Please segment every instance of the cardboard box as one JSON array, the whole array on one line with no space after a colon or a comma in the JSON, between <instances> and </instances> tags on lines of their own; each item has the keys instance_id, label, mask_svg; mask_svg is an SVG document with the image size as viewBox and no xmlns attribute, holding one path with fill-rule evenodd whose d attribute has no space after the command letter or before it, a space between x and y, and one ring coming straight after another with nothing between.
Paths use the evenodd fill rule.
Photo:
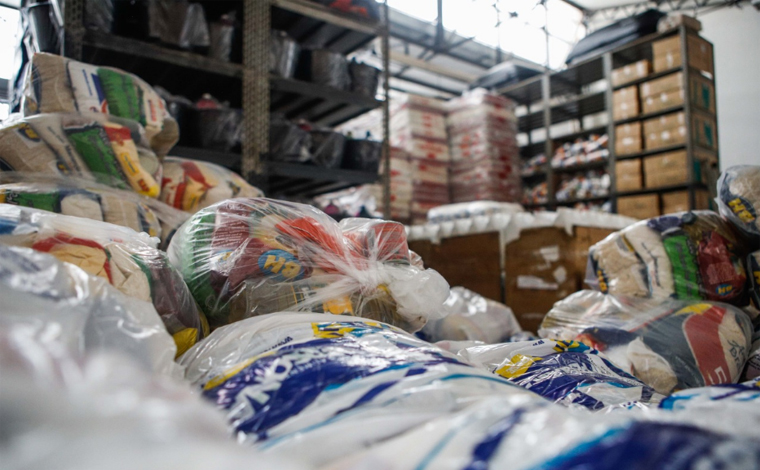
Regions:
<instances>
[{"instance_id":1,"label":"cardboard box","mask_svg":"<svg viewBox=\"0 0 760 470\"><path fill-rule=\"evenodd\" d=\"M628 119L639 115L640 111L638 93L638 86L631 86L618 90L613 93L613 119L616 120Z\"/></svg>"},{"instance_id":2,"label":"cardboard box","mask_svg":"<svg viewBox=\"0 0 760 470\"><path fill-rule=\"evenodd\" d=\"M615 131L615 138L618 139L624 137L636 137L641 138L642 134L642 125L640 121L630 123L616 126Z\"/></svg>"},{"instance_id":3,"label":"cardboard box","mask_svg":"<svg viewBox=\"0 0 760 470\"><path fill-rule=\"evenodd\" d=\"M641 98L658 95L662 93L683 88L683 72L676 72L678 73L671 74L661 78L648 81L639 85Z\"/></svg>"},{"instance_id":4,"label":"cardboard box","mask_svg":"<svg viewBox=\"0 0 760 470\"><path fill-rule=\"evenodd\" d=\"M675 113L669 114L655 118L649 119L643 122L644 135L651 133L656 133L677 128L686 125L685 116L684 112L679 112Z\"/></svg>"},{"instance_id":5,"label":"cardboard box","mask_svg":"<svg viewBox=\"0 0 760 470\"><path fill-rule=\"evenodd\" d=\"M672 14L659 20L657 27L658 32L663 32L677 27L682 25L696 32L701 31L702 25L700 21L690 16L680 13Z\"/></svg>"},{"instance_id":6,"label":"cardboard box","mask_svg":"<svg viewBox=\"0 0 760 470\"><path fill-rule=\"evenodd\" d=\"M624 66L620 68L613 70L611 78L613 86L616 87L648 76L651 70L651 62L645 59Z\"/></svg>"},{"instance_id":7,"label":"cardboard box","mask_svg":"<svg viewBox=\"0 0 760 470\"><path fill-rule=\"evenodd\" d=\"M684 102L684 93L683 89L677 89L661 93L658 95L650 96L642 100L642 112L645 114L658 112L673 107L682 105Z\"/></svg>"},{"instance_id":8,"label":"cardboard box","mask_svg":"<svg viewBox=\"0 0 760 470\"><path fill-rule=\"evenodd\" d=\"M676 35L653 43L652 47L654 59L654 72L656 73L665 71L682 65L680 36ZM688 64L698 70L713 74L713 49L711 44L697 35L690 34L687 36Z\"/></svg>"},{"instance_id":9,"label":"cardboard box","mask_svg":"<svg viewBox=\"0 0 760 470\"><path fill-rule=\"evenodd\" d=\"M621 197L617 199L617 213L623 215L640 219L645 219L660 216L659 196L655 194L651 195L646 195Z\"/></svg>"},{"instance_id":10,"label":"cardboard box","mask_svg":"<svg viewBox=\"0 0 760 470\"><path fill-rule=\"evenodd\" d=\"M633 154L643 151L643 141L641 136L640 136L618 137L616 135L615 146L615 154L620 156Z\"/></svg>"},{"instance_id":11,"label":"cardboard box","mask_svg":"<svg viewBox=\"0 0 760 470\"><path fill-rule=\"evenodd\" d=\"M710 196L708 191L704 190L699 190L695 191L695 207L691 209L689 203L689 192L685 190L684 191L680 191L665 193L661 195L662 201L662 214L670 214L679 212L683 212L691 210L704 210L710 209Z\"/></svg>"},{"instance_id":12,"label":"cardboard box","mask_svg":"<svg viewBox=\"0 0 760 470\"><path fill-rule=\"evenodd\" d=\"M679 151L650 157L644 159L644 166L645 184L646 188L656 188L688 183L688 166L687 165L688 160L686 151ZM695 171L695 175L700 172Z\"/></svg>"},{"instance_id":13,"label":"cardboard box","mask_svg":"<svg viewBox=\"0 0 760 470\"><path fill-rule=\"evenodd\" d=\"M653 132L645 134L645 150L654 150L658 149L686 143L686 126L680 126L674 129L668 129L657 132Z\"/></svg>"},{"instance_id":14,"label":"cardboard box","mask_svg":"<svg viewBox=\"0 0 760 470\"><path fill-rule=\"evenodd\" d=\"M714 84L711 80L701 75L702 74L692 73L690 77L689 93L690 101L693 105L698 106L714 114L716 111L716 101Z\"/></svg>"},{"instance_id":15,"label":"cardboard box","mask_svg":"<svg viewBox=\"0 0 760 470\"><path fill-rule=\"evenodd\" d=\"M641 159L636 158L634 159L617 161L615 165L616 187L618 192L634 191L637 190L642 189L642 164Z\"/></svg>"},{"instance_id":16,"label":"cardboard box","mask_svg":"<svg viewBox=\"0 0 760 470\"><path fill-rule=\"evenodd\" d=\"M694 143L708 149L714 150L718 150L717 133L717 128L715 118L699 113L693 113L692 120L693 138Z\"/></svg>"}]
</instances>

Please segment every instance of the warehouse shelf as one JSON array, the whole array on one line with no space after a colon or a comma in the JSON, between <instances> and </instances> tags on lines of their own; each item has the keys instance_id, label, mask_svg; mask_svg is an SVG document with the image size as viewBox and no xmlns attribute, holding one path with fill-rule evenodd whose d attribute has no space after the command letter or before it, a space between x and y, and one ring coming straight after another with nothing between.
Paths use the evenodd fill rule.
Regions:
<instances>
[{"instance_id":1,"label":"warehouse shelf","mask_svg":"<svg viewBox=\"0 0 760 470\"><path fill-rule=\"evenodd\" d=\"M595 169L603 168L607 167L609 163L607 159L604 159L595 161L564 167L554 167L553 170L556 173L570 173L583 171Z\"/></svg>"},{"instance_id":2,"label":"warehouse shelf","mask_svg":"<svg viewBox=\"0 0 760 470\"><path fill-rule=\"evenodd\" d=\"M608 200L612 197L609 193L607 195L587 197L585 198L576 198L565 200L557 200L555 205L573 205L581 203L585 203L600 202Z\"/></svg>"},{"instance_id":3,"label":"warehouse shelf","mask_svg":"<svg viewBox=\"0 0 760 470\"><path fill-rule=\"evenodd\" d=\"M649 113L641 114L633 117L620 120L614 121L614 125L621 125L639 121L642 121L659 117L665 115L684 110L684 105L679 105L671 107L658 111Z\"/></svg>"},{"instance_id":4,"label":"warehouse shelf","mask_svg":"<svg viewBox=\"0 0 760 470\"><path fill-rule=\"evenodd\" d=\"M531 179L543 177L546 177L548 171L544 170L538 170L540 171L535 171L531 173L527 173L521 174L521 178L524 179Z\"/></svg>"},{"instance_id":5,"label":"warehouse shelf","mask_svg":"<svg viewBox=\"0 0 760 470\"><path fill-rule=\"evenodd\" d=\"M176 146L170 151L170 155L213 163L232 169L239 168L241 160L241 154L234 152L227 152L218 150L206 149L182 146Z\"/></svg>"},{"instance_id":6,"label":"warehouse shelf","mask_svg":"<svg viewBox=\"0 0 760 470\"><path fill-rule=\"evenodd\" d=\"M646 157L654 155L686 149L686 144L678 144L674 145L657 149L648 150L632 154L621 155L617 156L617 160L626 160L630 159Z\"/></svg>"},{"instance_id":7,"label":"warehouse shelf","mask_svg":"<svg viewBox=\"0 0 760 470\"><path fill-rule=\"evenodd\" d=\"M304 197L312 197L329 192L336 191L358 185L376 183L381 177L375 172L367 172L354 170L336 169L327 169L311 165L294 163L272 162L264 161L263 166L264 182L259 184L268 196L293 197L297 196Z\"/></svg>"},{"instance_id":8,"label":"warehouse shelf","mask_svg":"<svg viewBox=\"0 0 760 470\"><path fill-rule=\"evenodd\" d=\"M608 130L608 126L598 126L558 136L552 136L552 140L555 142L561 142L574 141L582 137L589 136L593 134L601 135L606 134Z\"/></svg>"},{"instance_id":9,"label":"warehouse shelf","mask_svg":"<svg viewBox=\"0 0 760 470\"><path fill-rule=\"evenodd\" d=\"M572 94L577 94L581 92L583 88L587 86L605 79L602 56L596 56L573 64L564 70L550 74L550 85L551 89L550 98Z\"/></svg>"},{"instance_id":10,"label":"warehouse shelf","mask_svg":"<svg viewBox=\"0 0 760 470\"><path fill-rule=\"evenodd\" d=\"M289 11L313 19L317 20L347 29L372 35L378 35L382 33L380 22L349 14L345 14L339 11L311 1L303 0L272 0L272 5L276 8Z\"/></svg>"},{"instance_id":11,"label":"warehouse shelf","mask_svg":"<svg viewBox=\"0 0 760 470\"><path fill-rule=\"evenodd\" d=\"M628 87L651 81L669 75L682 71L682 67L675 67L659 72L651 73L645 77L639 78L626 83L621 85L614 86L612 89L616 91Z\"/></svg>"},{"instance_id":12,"label":"warehouse shelf","mask_svg":"<svg viewBox=\"0 0 760 470\"><path fill-rule=\"evenodd\" d=\"M498 93L507 97L520 104L525 105L542 100L542 76L536 76L516 84L510 85L500 89Z\"/></svg>"},{"instance_id":13,"label":"warehouse shelf","mask_svg":"<svg viewBox=\"0 0 760 470\"><path fill-rule=\"evenodd\" d=\"M702 183L697 183L693 184L681 184L661 187L653 188L648 188L632 191L619 192L615 195L618 197L633 196L664 193L682 190L697 189L707 189L706 185Z\"/></svg>"}]
</instances>

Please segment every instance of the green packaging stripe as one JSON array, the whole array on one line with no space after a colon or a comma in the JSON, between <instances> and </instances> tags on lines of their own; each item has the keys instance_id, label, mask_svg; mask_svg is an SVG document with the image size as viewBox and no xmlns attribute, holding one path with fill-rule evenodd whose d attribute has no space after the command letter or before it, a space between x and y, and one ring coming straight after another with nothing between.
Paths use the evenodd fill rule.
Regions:
<instances>
[{"instance_id":1,"label":"green packaging stripe","mask_svg":"<svg viewBox=\"0 0 760 470\"><path fill-rule=\"evenodd\" d=\"M684 234L667 236L663 241L666 252L671 262L673 270L673 276L677 298L684 300L700 300L703 298L700 287L699 270L694 250L691 249L688 237Z\"/></svg>"},{"instance_id":2,"label":"green packaging stripe","mask_svg":"<svg viewBox=\"0 0 760 470\"><path fill-rule=\"evenodd\" d=\"M147 264L142 258L135 254L131 254L131 257L146 277L148 281L150 289L150 293L151 299L155 300L154 293L154 281L152 272Z\"/></svg>"},{"instance_id":3,"label":"green packaging stripe","mask_svg":"<svg viewBox=\"0 0 760 470\"><path fill-rule=\"evenodd\" d=\"M6 203L43 210L51 212L60 213L60 193L39 193L35 194L31 193L17 193L13 192L6 195Z\"/></svg>"},{"instance_id":4,"label":"green packaging stripe","mask_svg":"<svg viewBox=\"0 0 760 470\"><path fill-rule=\"evenodd\" d=\"M182 244L185 248L182 253L182 272L188 286L195 299L208 318L224 320L229 314L227 305L221 311L217 308L218 298L211 284L209 267L207 267L215 223L215 212L211 212L195 218L182 229L184 233L178 235L187 238L187 243Z\"/></svg>"},{"instance_id":5,"label":"green packaging stripe","mask_svg":"<svg viewBox=\"0 0 760 470\"><path fill-rule=\"evenodd\" d=\"M110 112L117 116L130 119L137 121L141 121L141 101L131 76L125 73L121 73L102 68L97 70L108 102Z\"/></svg>"},{"instance_id":6,"label":"green packaging stripe","mask_svg":"<svg viewBox=\"0 0 760 470\"><path fill-rule=\"evenodd\" d=\"M89 126L82 128L71 128L65 129L67 136L90 170L101 183L118 187L122 189L131 189L126 183L126 179L117 161L106 132L99 126Z\"/></svg>"}]
</instances>

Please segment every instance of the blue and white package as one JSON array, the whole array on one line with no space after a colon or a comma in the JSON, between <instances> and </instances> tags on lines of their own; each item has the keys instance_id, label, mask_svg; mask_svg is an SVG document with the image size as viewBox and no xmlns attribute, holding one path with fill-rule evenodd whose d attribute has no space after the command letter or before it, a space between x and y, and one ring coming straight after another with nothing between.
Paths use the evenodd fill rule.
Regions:
<instances>
[{"instance_id":1,"label":"blue and white package","mask_svg":"<svg viewBox=\"0 0 760 470\"><path fill-rule=\"evenodd\" d=\"M710 411L714 412L732 405L739 405L748 406L755 410L754 414L760 420L760 380L752 380L738 384L728 384L684 390L675 393L663 399L659 405L661 409L669 410Z\"/></svg>"},{"instance_id":2,"label":"blue and white package","mask_svg":"<svg viewBox=\"0 0 760 470\"><path fill-rule=\"evenodd\" d=\"M629 407L658 402L661 397L655 390L616 366L593 349L576 341L558 341L546 339L542 340L485 346L476 346L459 351L459 355L471 362L509 380L513 383L555 402L567 405L579 405L594 411L611 406Z\"/></svg>"},{"instance_id":3,"label":"blue and white package","mask_svg":"<svg viewBox=\"0 0 760 470\"><path fill-rule=\"evenodd\" d=\"M260 449L296 453L313 465L321 465L434 419L460 410L484 397L520 395L534 401L542 400L501 378L466 364L454 355L389 325L359 318L344 319L331 315L295 313L277 313L248 319L220 328L187 352L179 362L186 367L186 379L203 389L202 394L226 412L229 422L239 441L256 445Z\"/></svg>"}]
</instances>

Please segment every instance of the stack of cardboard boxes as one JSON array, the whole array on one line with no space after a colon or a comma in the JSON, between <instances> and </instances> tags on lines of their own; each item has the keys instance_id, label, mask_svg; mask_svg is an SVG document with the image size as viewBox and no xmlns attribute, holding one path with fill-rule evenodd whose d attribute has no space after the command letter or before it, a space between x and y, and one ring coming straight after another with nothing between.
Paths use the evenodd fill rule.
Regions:
<instances>
[{"instance_id":1,"label":"stack of cardboard boxes","mask_svg":"<svg viewBox=\"0 0 760 470\"><path fill-rule=\"evenodd\" d=\"M652 69L657 78L616 90L613 94L613 117L615 121L627 121L615 126L616 189L619 194L647 189L665 188L703 182L705 170L715 164L717 150L714 85L709 77L713 74L712 45L694 34L687 34L688 68L683 69L681 35L676 35L652 43ZM617 213L639 218L644 218L690 209L689 191L681 190L654 194L623 196L617 199ZM618 87L634 81L641 81L649 75L650 62L646 59L612 71L613 86ZM706 190L699 190L695 196L695 208L709 208L709 196ZM687 99L691 107L691 123L687 122L684 106ZM690 138L693 151L693 168L689 168L688 144ZM635 155L643 152L654 155L640 157Z\"/></svg>"}]
</instances>

